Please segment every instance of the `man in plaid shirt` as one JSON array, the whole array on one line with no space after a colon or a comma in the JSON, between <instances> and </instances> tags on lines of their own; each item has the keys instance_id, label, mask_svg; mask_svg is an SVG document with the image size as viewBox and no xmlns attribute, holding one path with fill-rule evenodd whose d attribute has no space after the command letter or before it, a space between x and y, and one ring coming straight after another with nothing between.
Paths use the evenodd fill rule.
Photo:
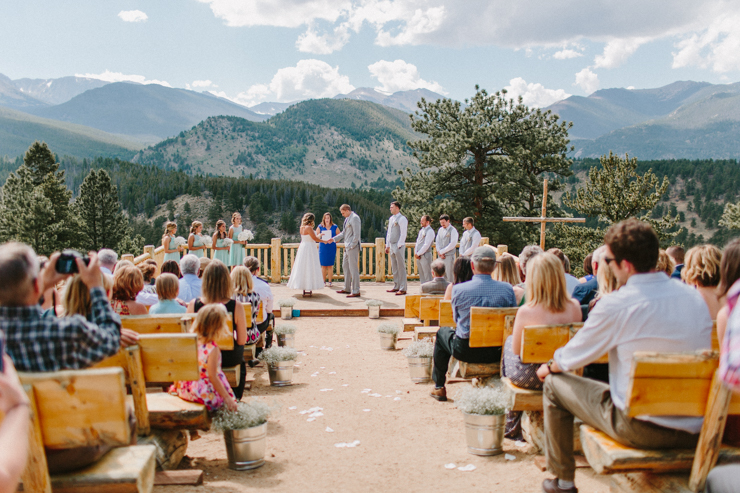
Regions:
<instances>
[{"instance_id":1,"label":"man in plaid shirt","mask_svg":"<svg viewBox=\"0 0 740 493\"><path fill-rule=\"evenodd\" d=\"M18 371L37 372L56 371L66 369L84 369L118 352L121 341L121 320L112 310L103 287L99 262L95 253L91 253L89 266L77 259L80 278L90 290L92 306L91 322L80 315L65 317L45 316L38 302L43 292L69 276L57 273L55 268L59 253L53 254L44 269L40 271L35 253L29 246L19 243L8 243L0 247L0 336L5 335L7 351Z\"/></svg>"}]
</instances>

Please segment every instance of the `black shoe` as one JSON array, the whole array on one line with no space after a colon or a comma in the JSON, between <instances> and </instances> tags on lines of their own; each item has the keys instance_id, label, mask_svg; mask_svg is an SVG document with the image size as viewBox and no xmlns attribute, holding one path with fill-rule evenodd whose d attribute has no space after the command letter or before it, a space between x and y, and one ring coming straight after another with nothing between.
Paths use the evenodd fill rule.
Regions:
<instances>
[{"instance_id":1,"label":"black shoe","mask_svg":"<svg viewBox=\"0 0 740 493\"><path fill-rule=\"evenodd\" d=\"M250 368L253 368L259 366L261 362L261 360L255 359L251 359L253 360L249 360L247 363Z\"/></svg>"},{"instance_id":2,"label":"black shoe","mask_svg":"<svg viewBox=\"0 0 740 493\"><path fill-rule=\"evenodd\" d=\"M545 493L578 493L578 489L574 486L570 488L566 489L560 488L556 477L551 479L544 479L542 486L542 491Z\"/></svg>"}]
</instances>

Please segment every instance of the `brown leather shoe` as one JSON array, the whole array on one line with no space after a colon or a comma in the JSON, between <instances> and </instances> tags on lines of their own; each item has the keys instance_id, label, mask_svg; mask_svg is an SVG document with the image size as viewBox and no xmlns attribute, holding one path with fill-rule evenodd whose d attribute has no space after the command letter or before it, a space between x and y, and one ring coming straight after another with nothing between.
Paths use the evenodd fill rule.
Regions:
<instances>
[{"instance_id":1,"label":"brown leather shoe","mask_svg":"<svg viewBox=\"0 0 740 493\"><path fill-rule=\"evenodd\" d=\"M349 298L353 298L362 296L359 294L361 293L357 293L353 294L350 294L346 297Z\"/></svg>"},{"instance_id":2,"label":"brown leather shoe","mask_svg":"<svg viewBox=\"0 0 740 493\"><path fill-rule=\"evenodd\" d=\"M398 290L399 289L394 289L396 288L388 290L386 291L390 293L393 292L397 292Z\"/></svg>"},{"instance_id":3,"label":"brown leather shoe","mask_svg":"<svg viewBox=\"0 0 740 493\"><path fill-rule=\"evenodd\" d=\"M341 294L350 294L350 292L345 290L338 290L340 291L336 291L336 293Z\"/></svg>"},{"instance_id":4,"label":"brown leather shoe","mask_svg":"<svg viewBox=\"0 0 740 493\"><path fill-rule=\"evenodd\" d=\"M444 388L438 389L434 388L430 394L433 398L439 401L447 401L446 390L446 388L442 387Z\"/></svg>"},{"instance_id":5,"label":"brown leather shoe","mask_svg":"<svg viewBox=\"0 0 740 493\"><path fill-rule=\"evenodd\" d=\"M544 493L578 493L578 489L574 487L566 489L563 489L559 487L557 478L550 479L545 479L542 485L542 489Z\"/></svg>"},{"instance_id":6,"label":"brown leather shoe","mask_svg":"<svg viewBox=\"0 0 740 493\"><path fill-rule=\"evenodd\" d=\"M398 296L405 295L407 294L406 291L400 291L400 290L395 294Z\"/></svg>"}]
</instances>

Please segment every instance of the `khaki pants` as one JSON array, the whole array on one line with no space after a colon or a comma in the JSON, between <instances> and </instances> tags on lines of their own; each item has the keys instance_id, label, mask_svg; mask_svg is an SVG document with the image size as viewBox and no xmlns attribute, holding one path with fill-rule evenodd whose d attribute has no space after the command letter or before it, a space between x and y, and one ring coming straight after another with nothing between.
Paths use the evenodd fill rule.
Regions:
<instances>
[{"instance_id":1,"label":"khaki pants","mask_svg":"<svg viewBox=\"0 0 740 493\"><path fill-rule=\"evenodd\" d=\"M575 416L586 424L603 432L620 443L633 448L652 449L695 448L699 435L664 427L648 422L629 417L613 404L608 384L565 373L548 375L544 383L543 399L545 435L545 451L548 469L558 478L567 481L573 481L575 476L575 463L573 449L573 424Z\"/></svg>"}]
</instances>

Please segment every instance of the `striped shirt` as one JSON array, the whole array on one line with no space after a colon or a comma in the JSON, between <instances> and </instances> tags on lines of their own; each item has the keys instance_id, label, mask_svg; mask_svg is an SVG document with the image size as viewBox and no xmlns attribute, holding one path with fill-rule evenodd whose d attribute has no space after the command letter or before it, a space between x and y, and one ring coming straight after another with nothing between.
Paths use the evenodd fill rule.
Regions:
<instances>
[{"instance_id":1,"label":"striped shirt","mask_svg":"<svg viewBox=\"0 0 740 493\"><path fill-rule=\"evenodd\" d=\"M451 304L453 312L453 317L456 323L456 337L463 339L470 339L470 307L516 307L516 297L510 284L493 280L489 274L476 274L470 281L453 286Z\"/></svg>"}]
</instances>

